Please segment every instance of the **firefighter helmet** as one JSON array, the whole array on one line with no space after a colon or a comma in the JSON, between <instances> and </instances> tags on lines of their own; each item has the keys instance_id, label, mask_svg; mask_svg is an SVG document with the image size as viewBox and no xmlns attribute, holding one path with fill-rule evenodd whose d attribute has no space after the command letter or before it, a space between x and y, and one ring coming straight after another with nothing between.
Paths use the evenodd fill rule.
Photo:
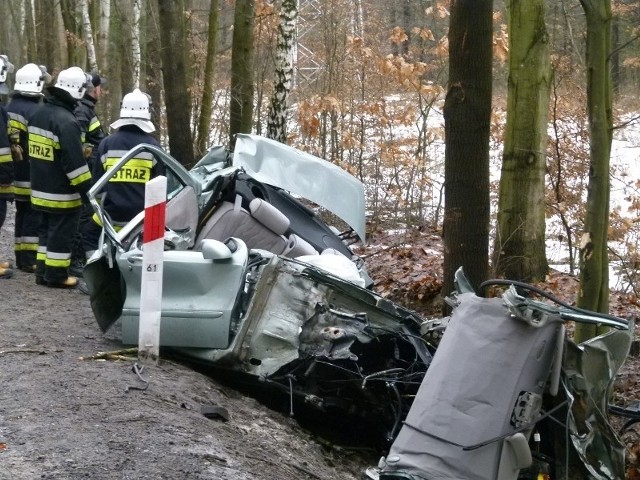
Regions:
<instances>
[{"instance_id":1,"label":"firefighter helmet","mask_svg":"<svg viewBox=\"0 0 640 480\"><path fill-rule=\"evenodd\" d=\"M133 92L126 94L121 102L120 118L110 125L115 129L125 125L133 125L137 126L147 133L155 132L155 128L151 120L151 100L149 95L136 88Z\"/></svg>"},{"instance_id":2,"label":"firefighter helmet","mask_svg":"<svg viewBox=\"0 0 640 480\"><path fill-rule=\"evenodd\" d=\"M56 87L66 91L76 100L82 99L86 91L88 81L84 71L79 67L74 66L61 71L58 76L55 86Z\"/></svg>"},{"instance_id":3,"label":"firefighter helmet","mask_svg":"<svg viewBox=\"0 0 640 480\"><path fill-rule=\"evenodd\" d=\"M150 107L151 109L151 101L149 95L140 91L137 87L134 91L125 95L121 104L120 118L136 118L150 121L151 117Z\"/></svg>"},{"instance_id":4,"label":"firefighter helmet","mask_svg":"<svg viewBox=\"0 0 640 480\"><path fill-rule=\"evenodd\" d=\"M0 55L0 83L6 82L8 73L12 73L14 70L14 66L9 60L7 55Z\"/></svg>"},{"instance_id":5,"label":"firefighter helmet","mask_svg":"<svg viewBox=\"0 0 640 480\"><path fill-rule=\"evenodd\" d=\"M37 65L33 63L28 63L16 71L15 79L14 90L22 94L29 96L38 96L42 95L42 91L45 84L50 81L51 77L46 71L46 67Z\"/></svg>"}]
</instances>

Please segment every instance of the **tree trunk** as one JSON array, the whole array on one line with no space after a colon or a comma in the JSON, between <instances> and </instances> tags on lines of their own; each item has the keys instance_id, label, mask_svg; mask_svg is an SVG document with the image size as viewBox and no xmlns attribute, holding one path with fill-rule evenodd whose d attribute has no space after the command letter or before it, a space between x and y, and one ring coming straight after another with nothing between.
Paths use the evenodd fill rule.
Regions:
<instances>
[{"instance_id":1,"label":"tree trunk","mask_svg":"<svg viewBox=\"0 0 640 480\"><path fill-rule=\"evenodd\" d=\"M276 56L275 80L274 91L270 101L267 125L267 136L282 143L287 143L287 121L288 97L292 86L293 66L293 49L297 12L297 0L283 0L281 8L280 21L278 32Z\"/></svg>"},{"instance_id":2,"label":"tree trunk","mask_svg":"<svg viewBox=\"0 0 640 480\"><path fill-rule=\"evenodd\" d=\"M72 66L79 66L83 68L85 58L85 53L81 46L82 42L81 24L78 22L76 8L76 0L60 0L59 4L61 11L65 31L67 48L67 60L65 68ZM48 21L51 17L53 12L48 12Z\"/></svg>"},{"instance_id":3,"label":"tree trunk","mask_svg":"<svg viewBox=\"0 0 640 480\"><path fill-rule=\"evenodd\" d=\"M33 58L39 58L37 54L35 11L31 3L27 0L25 8L25 31L26 39L25 62L29 62Z\"/></svg>"},{"instance_id":4,"label":"tree trunk","mask_svg":"<svg viewBox=\"0 0 640 480\"><path fill-rule=\"evenodd\" d=\"M444 107L445 131L445 191L444 234L444 277L443 294L449 294L453 289L454 272L461 266L474 287L486 279L488 271L489 195L489 145L492 81L492 0L453 0L451 4L449 39L449 71L448 88Z\"/></svg>"},{"instance_id":5,"label":"tree trunk","mask_svg":"<svg viewBox=\"0 0 640 480\"><path fill-rule=\"evenodd\" d=\"M143 83L146 84L147 91L150 95L154 106L151 113L152 121L156 128L155 136L159 139L166 138L166 116L162 114L164 83L162 73L158 68L162 61L160 49L156 48L160 43L159 23L155 20L158 18L158 10L156 2L146 2L146 13L143 17L149 20L144 22L145 28L145 34L143 37L146 43L146 51L149 53L143 57L145 74Z\"/></svg>"},{"instance_id":6,"label":"tree trunk","mask_svg":"<svg viewBox=\"0 0 640 480\"><path fill-rule=\"evenodd\" d=\"M609 58L611 50L611 0L580 0L586 16L587 32L586 58L587 74L587 102L590 137L590 168L585 223L580 245L580 288L577 299L577 305L582 308L604 313L609 313L608 240L610 183L609 174L613 122L612 117L612 87ZM605 332L607 328L581 324L577 324L575 333L576 341L580 342Z\"/></svg>"},{"instance_id":7,"label":"tree trunk","mask_svg":"<svg viewBox=\"0 0 640 480\"><path fill-rule=\"evenodd\" d=\"M545 182L548 108L551 83L551 71L549 41L545 24L545 0L510 0L508 5L509 51L508 100L498 214L498 234L496 238L494 267L497 274L512 280L531 282L544 280L548 272L545 239Z\"/></svg>"},{"instance_id":8,"label":"tree trunk","mask_svg":"<svg viewBox=\"0 0 640 480\"><path fill-rule=\"evenodd\" d=\"M142 0L134 0L133 5L132 39L132 44L131 48L132 52L133 76L133 88L139 88L140 86L141 54L140 23Z\"/></svg>"},{"instance_id":9,"label":"tree trunk","mask_svg":"<svg viewBox=\"0 0 640 480\"><path fill-rule=\"evenodd\" d=\"M240 133L250 133L252 129L254 78L254 48L255 0L236 0L231 60L230 113L230 148L233 149L235 142L235 134Z\"/></svg>"},{"instance_id":10,"label":"tree trunk","mask_svg":"<svg viewBox=\"0 0 640 480\"><path fill-rule=\"evenodd\" d=\"M114 8L110 15L109 28L109 36L113 39L108 45L107 55L109 68L108 76L110 80L109 83L109 96L112 100L109 106L108 117L114 120L119 118L120 108L120 102L123 96L122 79L122 75L123 55L122 55L123 32L122 15L119 14L116 1L113 5Z\"/></svg>"},{"instance_id":11,"label":"tree trunk","mask_svg":"<svg viewBox=\"0 0 640 480\"><path fill-rule=\"evenodd\" d=\"M48 71L52 73L62 68L58 53L60 52L60 43L57 34L59 25L58 18L56 14L56 0L43 0L34 3L35 12L35 25L47 25L46 29L37 30L37 35L35 36L36 44L36 57L39 63L42 63L48 67Z\"/></svg>"},{"instance_id":12,"label":"tree trunk","mask_svg":"<svg viewBox=\"0 0 640 480\"><path fill-rule=\"evenodd\" d=\"M196 148L196 158L203 156L206 150L209 138L209 132L210 128L213 103L213 85L215 70L215 59L217 48L218 20L218 0L212 0L210 8L209 17L207 48L207 54L204 74L202 100L201 110L198 125Z\"/></svg>"},{"instance_id":13,"label":"tree trunk","mask_svg":"<svg viewBox=\"0 0 640 480\"><path fill-rule=\"evenodd\" d=\"M184 165L188 167L193 165L194 156L190 114L191 104L187 79L187 60L189 56L186 38L186 28L184 0L175 1L171 0L158 0L160 29L162 68L165 90L165 100L170 153Z\"/></svg>"},{"instance_id":14,"label":"tree trunk","mask_svg":"<svg viewBox=\"0 0 640 480\"><path fill-rule=\"evenodd\" d=\"M98 4L99 11L98 16L98 27L96 33L97 55L97 59L99 64L104 66L107 65L108 46L109 38L109 27L111 11L111 0L101 0Z\"/></svg>"},{"instance_id":15,"label":"tree trunk","mask_svg":"<svg viewBox=\"0 0 640 480\"><path fill-rule=\"evenodd\" d=\"M99 71L93 37L93 31L90 18L88 0L80 0L80 5L82 17L82 23L84 36L84 40L86 45L87 54L90 70L97 72Z\"/></svg>"}]
</instances>

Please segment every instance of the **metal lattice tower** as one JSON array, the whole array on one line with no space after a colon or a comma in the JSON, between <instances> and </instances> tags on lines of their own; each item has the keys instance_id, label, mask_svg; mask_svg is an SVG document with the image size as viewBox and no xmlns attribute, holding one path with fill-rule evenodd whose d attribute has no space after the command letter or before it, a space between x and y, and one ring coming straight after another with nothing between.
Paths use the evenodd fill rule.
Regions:
<instances>
[{"instance_id":1,"label":"metal lattice tower","mask_svg":"<svg viewBox=\"0 0 640 480\"><path fill-rule=\"evenodd\" d=\"M320 6L320 0L298 0L298 13L296 25L296 40L294 50L294 84L313 83L318 80L320 74L323 70L324 66L324 61L315 54L313 45L321 45L317 37L318 33L316 27L322 14Z\"/></svg>"}]
</instances>

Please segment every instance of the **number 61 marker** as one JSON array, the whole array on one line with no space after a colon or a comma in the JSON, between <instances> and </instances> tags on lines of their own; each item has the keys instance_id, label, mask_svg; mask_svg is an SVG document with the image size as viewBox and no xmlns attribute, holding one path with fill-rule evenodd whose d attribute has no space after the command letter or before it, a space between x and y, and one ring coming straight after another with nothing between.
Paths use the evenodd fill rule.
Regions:
<instances>
[{"instance_id":1,"label":"number 61 marker","mask_svg":"<svg viewBox=\"0 0 640 480\"><path fill-rule=\"evenodd\" d=\"M163 262L167 180L163 175L150 180L146 185L145 192L145 213L143 231L143 254L138 347L138 356L140 360L149 360L156 364L159 359L160 327L162 295Z\"/></svg>"}]
</instances>

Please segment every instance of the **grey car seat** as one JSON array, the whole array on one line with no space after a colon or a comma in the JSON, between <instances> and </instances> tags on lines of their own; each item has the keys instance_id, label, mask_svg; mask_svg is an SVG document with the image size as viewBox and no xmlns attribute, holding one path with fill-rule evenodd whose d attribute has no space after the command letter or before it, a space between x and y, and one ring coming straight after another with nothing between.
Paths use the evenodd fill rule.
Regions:
<instances>
[{"instance_id":1,"label":"grey car seat","mask_svg":"<svg viewBox=\"0 0 640 480\"><path fill-rule=\"evenodd\" d=\"M223 201L201 230L196 241L196 250L203 240L208 238L222 241L230 237L236 237L242 239L249 249L263 249L281 255L293 257L318 253L313 246L300 237L294 234L287 235L290 223L289 219L279 210L263 199L255 198L249 203L249 211L241 206L241 197L237 195L235 203Z\"/></svg>"},{"instance_id":2,"label":"grey car seat","mask_svg":"<svg viewBox=\"0 0 640 480\"><path fill-rule=\"evenodd\" d=\"M196 249L198 249L201 241L208 238L222 241L230 237L241 238L246 244L249 249L263 249L278 254L283 254L290 250L290 240L284 235L289 227L289 221L287 217L274 207L263 200L255 198L250 205L250 212L241 206L241 197L237 195L235 203L223 201L212 216L202 228L196 240Z\"/></svg>"},{"instance_id":3,"label":"grey car seat","mask_svg":"<svg viewBox=\"0 0 640 480\"><path fill-rule=\"evenodd\" d=\"M532 462L527 440L540 411L542 398L557 350L558 335L562 335L562 321L558 315L549 315L543 324L535 324L513 314L501 299L476 297L472 292L459 295L459 304L454 310L449 323L406 419L386 458L381 461L379 479L384 480L408 479L417 480L515 480L521 468L527 467Z\"/></svg>"}]
</instances>

